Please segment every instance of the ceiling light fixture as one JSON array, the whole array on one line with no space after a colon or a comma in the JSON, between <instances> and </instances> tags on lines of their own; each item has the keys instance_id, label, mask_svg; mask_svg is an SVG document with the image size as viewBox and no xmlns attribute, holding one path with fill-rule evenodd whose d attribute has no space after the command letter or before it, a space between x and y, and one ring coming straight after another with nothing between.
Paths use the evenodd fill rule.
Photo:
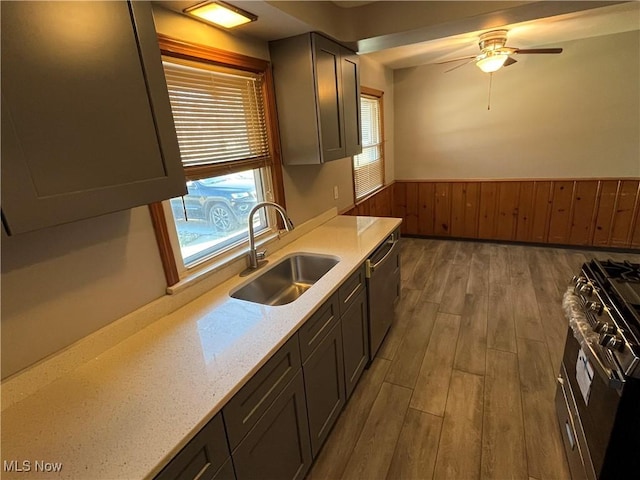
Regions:
<instances>
[{"instance_id":1,"label":"ceiling light fixture","mask_svg":"<svg viewBox=\"0 0 640 480\"><path fill-rule=\"evenodd\" d=\"M476 61L476 65L485 73L491 73L496 71L500 69L505 63L509 56L507 53L499 53L487 52L484 57Z\"/></svg>"},{"instance_id":2,"label":"ceiling light fixture","mask_svg":"<svg viewBox=\"0 0 640 480\"><path fill-rule=\"evenodd\" d=\"M206 1L185 9L184 8L183 12L206 22L229 29L257 20L257 16L227 3L222 1Z\"/></svg>"}]
</instances>

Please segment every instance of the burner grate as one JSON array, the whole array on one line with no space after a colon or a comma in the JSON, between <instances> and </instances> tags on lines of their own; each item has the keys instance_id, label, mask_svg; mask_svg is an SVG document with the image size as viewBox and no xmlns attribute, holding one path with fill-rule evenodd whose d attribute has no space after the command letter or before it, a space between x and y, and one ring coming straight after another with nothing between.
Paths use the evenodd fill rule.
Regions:
<instances>
[{"instance_id":1,"label":"burner grate","mask_svg":"<svg viewBox=\"0 0 640 480\"><path fill-rule=\"evenodd\" d=\"M607 260L604 264L607 273L613 278L632 283L640 283L640 264L634 264L628 261L618 262L611 260Z\"/></svg>"}]
</instances>

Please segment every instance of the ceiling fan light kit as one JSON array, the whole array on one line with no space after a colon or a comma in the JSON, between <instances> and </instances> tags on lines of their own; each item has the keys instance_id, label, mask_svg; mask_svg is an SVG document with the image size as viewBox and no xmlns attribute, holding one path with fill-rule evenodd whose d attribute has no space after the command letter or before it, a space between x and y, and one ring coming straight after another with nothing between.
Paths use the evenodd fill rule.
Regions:
<instances>
[{"instance_id":1,"label":"ceiling fan light kit","mask_svg":"<svg viewBox=\"0 0 640 480\"><path fill-rule=\"evenodd\" d=\"M489 52L484 56L476 60L476 66L481 70L486 73L490 73L494 72L498 70L504 65L506 61L509 57L508 54L501 53L497 53Z\"/></svg>"},{"instance_id":2,"label":"ceiling fan light kit","mask_svg":"<svg viewBox=\"0 0 640 480\"><path fill-rule=\"evenodd\" d=\"M493 30L480 35L478 45L481 51L478 55L458 58L438 63L444 63L457 62L463 60L468 61L446 71L447 72L451 71L470 63L475 63L484 73L492 73L498 70L504 66L508 66L518 62L510 56L516 54L558 54L562 52L562 48L551 48L521 49L506 46L508 30Z\"/></svg>"}]
</instances>

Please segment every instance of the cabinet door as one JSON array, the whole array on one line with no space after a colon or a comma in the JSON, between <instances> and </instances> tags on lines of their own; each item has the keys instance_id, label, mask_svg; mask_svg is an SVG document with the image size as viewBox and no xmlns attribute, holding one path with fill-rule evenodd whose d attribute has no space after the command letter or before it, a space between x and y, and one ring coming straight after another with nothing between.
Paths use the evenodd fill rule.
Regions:
<instances>
[{"instance_id":1,"label":"cabinet door","mask_svg":"<svg viewBox=\"0 0 640 480\"><path fill-rule=\"evenodd\" d=\"M321 148L322 162L334 160L345 157L345 132L342 96L341 49L339 45L324 37L313 34L313 57L315 74L317 102L319 125L319 133Z\"/></svg>"},{"instance_id":2,"label":"cabinet door","mask_svg":"<svg viewBox=\"0 0 640 480\"><path fill-rule=\"evenodd\" d=\"M8 232L14 234L126 209L183 194L186 188L150 4L146 2L7 2L2 4L2 213Z\"/></svg>"},{"instance_id":3,"label":"cabinet door","mask_svg":"<svg viewBox=\"0 0 640 480\"><path fill-rule=\"evenodd\" d=\"M304 479L312 461L309 440L309 433L302 371L299 372L260 419L232 454L237 480L273 479L284 480Z\"/></svg>"},{"instance_id":4,"label":"cabinet door","mask_svg":"<svg viewBox=\"0 0 640 480\"><path fill-rule=\"evenodd\" d=\"M345 156L351 156L362 153L362 138L360 104L360 88L359 59L356 54L342 47L341 54L341 65L342 85L344 116L345 146Z\"/></svg>"},{"instance_id":5,"label":"cabinet door","mask_svg":"<svg viewBox=\"0 0 640 480\"><path fill-rule=\"evenodd\" d=\"M229 460L230 455L221 415L217 414L170 462L154 479L159 480L189 480L198 479L203 480L208 479L233 480L233 469L229 470L229 465L225 465L225 461Z\"/></svg>"},{"instance_id":6,"label":"cabinet door","mask_svg":"<svg viewBox=\"0 0 640 480\"><path fill-rule=\"evenodd\" d=\"M343 343L344 365L344 372L346 388L346 398L349 399L369 360L368 321L366 298L366 292L364 288L343 314L341 320Z\"/></svg>"},{"instance_id":7,"label":"cabinet door","mask_svg":"<svg viewBox=\"0 0 640 480\"><path fill-rule=\"evenodd\" d=\"M331 429L345 404L345 386L342 336L341 327L339 322L324 339L303 365L304 378L311 442L313 457L317 456Z\"/></svg>"}]
</instances>

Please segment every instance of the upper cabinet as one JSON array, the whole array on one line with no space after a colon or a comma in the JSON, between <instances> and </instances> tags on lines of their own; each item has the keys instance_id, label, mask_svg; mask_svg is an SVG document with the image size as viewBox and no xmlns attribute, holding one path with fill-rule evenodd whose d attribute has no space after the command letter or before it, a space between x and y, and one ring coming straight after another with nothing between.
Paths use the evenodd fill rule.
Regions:
<instances>
[{"instance_id":1,"label":"upper cabinet","mask_svg":"<svg viewBox=\"0 0 640 480\"><path fill-rule=\"evenodd\" d=\"M3 2L1 21L2 43L2 216L5 227L11 235L134 207L184 194L186 188L150 4L146 2Z\"/></svg>"},{"instance_id":2,"label":"upper cabinet","mask_svg":"<svg viewBox=\"0 0 640 480\"><path fill-rule=\"evenodd\" d=\"M359 63L356 53L316 33L309 33L269 43L273 69L277 108L280 131L283 162L288 165L319 164L361 153Z\"/></svg>"}]
</instances>

